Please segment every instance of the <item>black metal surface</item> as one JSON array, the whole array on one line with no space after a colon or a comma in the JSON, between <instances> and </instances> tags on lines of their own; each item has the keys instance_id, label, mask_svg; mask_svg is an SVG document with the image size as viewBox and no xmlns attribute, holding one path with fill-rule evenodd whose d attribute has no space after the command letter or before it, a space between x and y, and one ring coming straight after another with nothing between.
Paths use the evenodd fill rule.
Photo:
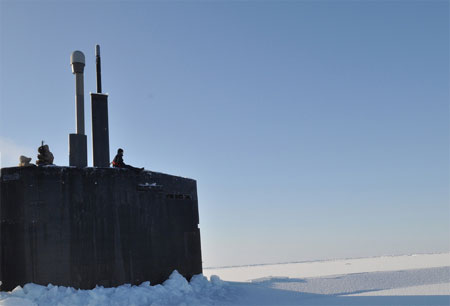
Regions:
<instances>
[{"instance_id":1,"label":"black metal surface","mask_svg":"<svg viewBox=\"0 0 450 306\"><path fill-rule=\"evenodd\" d=\"M97 84L97 93L101 93L102 92L101 75L101 65L100 50L100 46L98 45L96 45L96 53L95 51L96 59L96 72L97 80L96 78Z\"/></svg>"},{"instance_id":2,"label":"black metal surface","mask_svg":"<svg viewBox=\"0 0 450 306\"><path fill-rule=\"evenodd\" d=\"M126 283L137 284L148 281L154 284L163 282L175 269L188 278L202 272L197 193L195 180L151 172L137 172L125 169L113 169L53 167L43 167L1 168L0 191L0 278L3 290L10 290L17 286L31 282L44 285L49 283L85 289L90 289L97 285L114 286Z\"/></svg>"},{"instance_id":3,"label":"black metal surface","mask_svg":"<svg viewBox=\"0 0 450 306\"><path fill-rule=\"evenodd\" d=\"M92 126L93 155L93 167L109 167L110 162L109 141L108 111L108 96L103 94L91 93L91 104Z\"/></svg>"},{"instance_id":4,"label":"black metal surface","mask_svg":"<svg viewBox=\"0 0 450 306\"><path fill-rule=\"evenodd\" d=\"M87 166L87 136L83 134L69 134L69 165L82 168Z\"/></svg>"}]
</instances>

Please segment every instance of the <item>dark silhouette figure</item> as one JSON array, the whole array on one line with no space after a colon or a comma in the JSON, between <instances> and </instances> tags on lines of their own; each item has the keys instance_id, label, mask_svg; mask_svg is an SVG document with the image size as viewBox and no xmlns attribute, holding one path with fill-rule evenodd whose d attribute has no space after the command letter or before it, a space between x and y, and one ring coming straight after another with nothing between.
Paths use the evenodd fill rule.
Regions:
<instances>
[{"instance_id":1,"label":"dark silhouette figure","mask_svg":"<svg viewBox=\"0 0 450 306\"><path fill-rule=\"evenodd\" d=\"M44 142L42 141L41 145L38 149L39 154L37 155L38 159L35 163L39 166L49 165L53 165L54 156L53 155L50 151L48 145L44 145Z\"/></svg>"},{"instance_id":2,"label":"dark silhouette figure","mask_svg":"<svg viewBox=\"0 0 450 306\"><path fill-rule=\"evenodd\" d=\"M117 154L111 164L115 168L122 168L129 169L133 170L140 171L144 170L144 168L137 168L130 165L125 164L123 160L123 149L119 148L117 152Z\"/></svg>"}]
</instances>

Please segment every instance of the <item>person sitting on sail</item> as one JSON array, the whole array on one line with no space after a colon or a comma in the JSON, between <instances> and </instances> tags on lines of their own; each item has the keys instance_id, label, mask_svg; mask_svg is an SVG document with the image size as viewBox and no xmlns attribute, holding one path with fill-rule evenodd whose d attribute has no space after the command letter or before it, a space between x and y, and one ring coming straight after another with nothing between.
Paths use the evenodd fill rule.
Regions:
<instances>
[{"instance_id":1,"label":"person sitting on sail","mask_svg":"<svg viewBox=\"0 0 450 306\"><path fill-rule=\"evenodd\" d=\"M123 149L119 148L117 152L117 154L111 164L115 168L122 168L140 171L144 170L144 168L137 168L130 165L125 164L123 160Z\"/></svg>"}]
</instances>

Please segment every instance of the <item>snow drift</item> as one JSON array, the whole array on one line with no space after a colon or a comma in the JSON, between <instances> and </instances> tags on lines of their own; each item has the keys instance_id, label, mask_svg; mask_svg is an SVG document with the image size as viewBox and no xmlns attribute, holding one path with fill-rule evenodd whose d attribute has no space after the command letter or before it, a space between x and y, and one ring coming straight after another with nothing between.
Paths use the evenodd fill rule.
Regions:
<instances>
[{"instance_id":1,"label":"snow drift","mask_svg":"<svg viewBox=\"0 0 450 306\"><path fill-rule=\"evenodd\" d=\"M106 288L99 286L91 290L78 290L68 287L50 285L46 286L31 284L16 288L10 292L0 292L0 305L29 306L55 305L80 306L131 305L135 306L160 305L278 305L409 305L450 305L450 253L442 254L427 254L403 256L390 256L356 259L335 260L269 265L258 265L237 267L204 269L204 274L209 276L209 280L204 275L195 275L189 282L176 271L171 274L170 278L161 285L151 286L149 282L145 282L138 286L124 285L118 287ZM216 272L219 276L211 275Z\"/></svg>"},{"instance_id":2,"label":"snow drift","mask_svg":"<svg viewBox=\"0 0 450 306\"><path fill-rule=\"evenodd\" d=\"M77 290L73 288L53 285L43 286L32 284L28 284L23 287L18 286L12 292L0 292L0 305L17 306L60 305L87 305L91 306L140 305L212 305L217 300L226 301L228 293L226 283L222 281L216 276L211 277L209 281L203 275L194 275L189 283L188 281L175 270L168 280L161 285L151 286L149 282L145 282L138 286L124 285L118 287L112 288L97 287L91 290Z\"/></svg>"}]
</instances>

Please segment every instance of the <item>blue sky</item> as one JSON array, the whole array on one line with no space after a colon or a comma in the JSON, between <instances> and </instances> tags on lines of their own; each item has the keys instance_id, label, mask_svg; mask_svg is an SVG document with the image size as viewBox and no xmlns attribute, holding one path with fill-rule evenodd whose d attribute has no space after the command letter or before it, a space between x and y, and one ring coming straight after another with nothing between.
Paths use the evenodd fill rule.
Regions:
<instances>
[{"instance_id":1,"label":"blue sky","mask_svg":"<svg viewBox=\"0 0 450 306\"><path fill-rule=\"evenodd\" d=\"M68 134L75 132L74 81L69 62L71 51L80 50L86 54L85 95L95 91L95 44L101 44L103 91L109 94L110 135L111 155L119 146L125 149L125 162L155 171L194 178L198 184L202 245L204 266L213 266L413 253L450 251L449 170L449 6L447 1L208 1L133 2L1 1L0 5L0 146L2 167L17 165L20 153L35 158L41 139L50 145L57 165L68 165ZM85 99L86 128L90 150L90 100Z\"/></svg>"}]
</instances>

